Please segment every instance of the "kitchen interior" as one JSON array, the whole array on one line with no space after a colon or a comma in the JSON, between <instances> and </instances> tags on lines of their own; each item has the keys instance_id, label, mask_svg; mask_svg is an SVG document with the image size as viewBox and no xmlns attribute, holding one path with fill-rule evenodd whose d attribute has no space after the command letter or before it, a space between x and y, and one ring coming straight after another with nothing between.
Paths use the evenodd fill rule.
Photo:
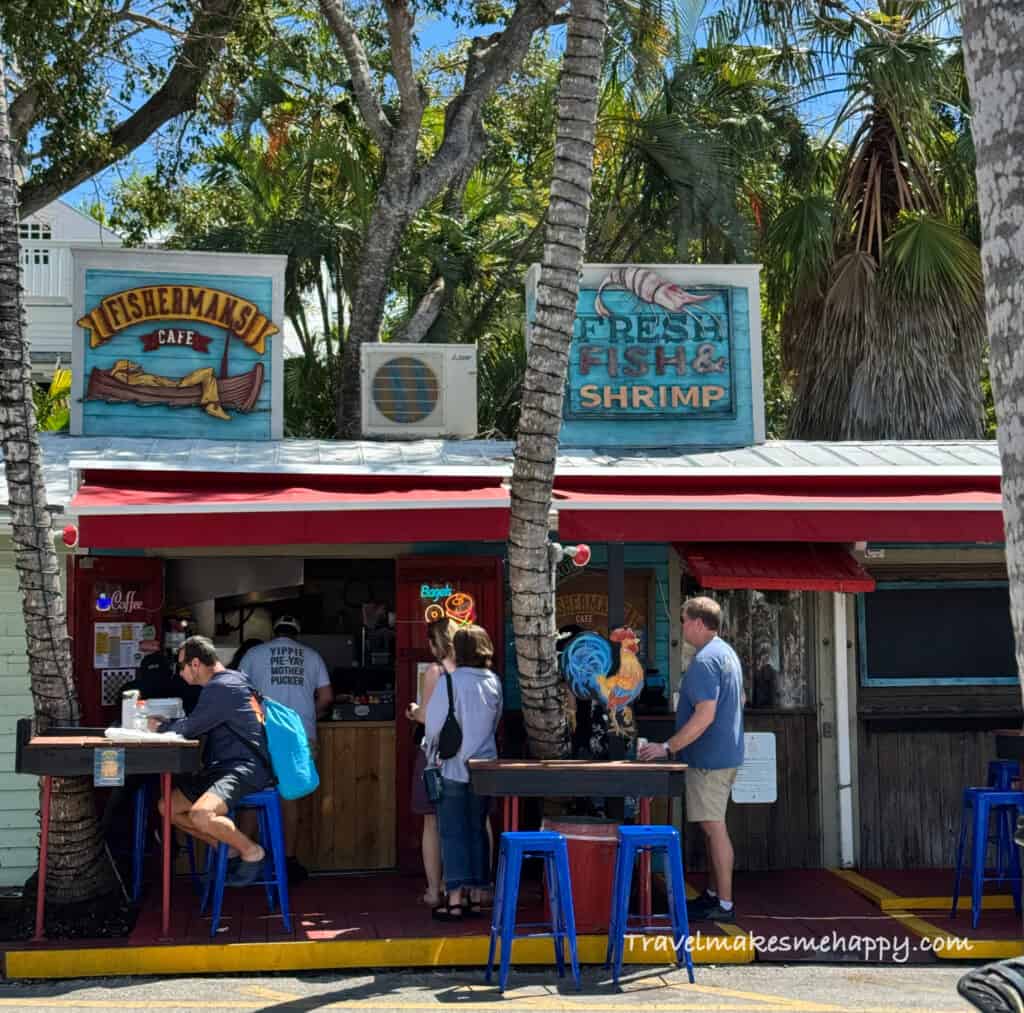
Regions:
<instances>
[{"instance_id":1,"label":"kitchen interior","mask_svg":"<svg viewBox=\"0 0 1024 1013\"><path fill-rule=\"evenodd\" d=\"M396 864L396 733L412 733L403 726L396 730L395 677L395 559L266 557L168 559L166 571L166 600L171 613L188 622L188 630L212 637L222 662L228 666L241 645L250 639L271 640L274 620L283 615L293 616L302 624L298 640L318 651L327 665L334 693L333 711L318 723L320 790L300 802L297 858L311 871L326 872L389 868Z\"/></svg>"}]
</instances>

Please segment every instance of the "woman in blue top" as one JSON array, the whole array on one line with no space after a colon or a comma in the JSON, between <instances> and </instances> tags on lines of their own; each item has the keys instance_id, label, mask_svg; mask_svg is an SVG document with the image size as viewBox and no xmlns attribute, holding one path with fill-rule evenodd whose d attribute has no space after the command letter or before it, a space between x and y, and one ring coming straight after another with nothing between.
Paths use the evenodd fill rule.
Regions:
<instances>
[{"instance_id":1,"label":"woman in blue top","mask_svg":"<svg viewBox=\"0 0 1024 1013\"><path fill-rule=\"evenodd\" d=\"M495 650L487 632L479 626L471 625L458 629L453 638L455 669L451 674L450 683L454 698L454 713L462 732L461 747L454 757L442 760L438 755L438 738L449 711L449 679L440 678L427 706L425 727L426 749L430 761L441 769L443 789L438 808L438 818L447 902L434 909L433 916L440 921L459 921L466 913L479 914L481 892L490 885L490 852L486 831L488 800L477 796L471 789L467 763L471 759L492 759L497 757L495 735L502 709L502 688L498 678L490 668ZM470 893L468 908L465 895L467 888Z\"/></svg>"}]
</instances>

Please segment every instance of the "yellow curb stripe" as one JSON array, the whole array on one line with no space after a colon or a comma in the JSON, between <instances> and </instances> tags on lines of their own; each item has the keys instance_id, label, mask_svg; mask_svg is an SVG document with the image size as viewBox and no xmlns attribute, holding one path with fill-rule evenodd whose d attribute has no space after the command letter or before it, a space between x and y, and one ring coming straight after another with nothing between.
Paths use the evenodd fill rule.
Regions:
<instances>
[{"instance_id":1,"label":"yellow curb stripe","mask_svg":"<svg viewBox=\"0 0 1024 1013\"><path fill-rule=\"evenodd\" d=\"M929 940L933 945L933 955L940 960L985 960L1004 959L1024 955L1024 939L976 939L955 935L918 916L905 911L890 911L890 916L920 937Z\"/></svg>"},{"instance_id":2,"label":"yellow curb stripe","mask_svg":"<svg viewBox=\"0 0 1024 1013\"><path fill-rule=\"evenodd\" d=\"M953 901L952 896L944 897L933 896L931 897L899 897L894 900L890 899L883 900L880 905L883 911L897 909L950 911ZM1014 905L1012 895L985 895L982 899L982 910L1012 910ZM961 894L960 901L961 907L966 902L969 908L970 902L969 892L966 898Z\"/></svg>"},{"instance_id":3,"label":"yellow curb stripe","mask_svg":"<svg viewBox=\"0 0 1024 1013\"><path fill-rule=\"evenodd\" d=\"M485 967L489 940L484 936L260 943L101 947L76 949L25 949L6 952L6 977L49 979L130 975L269 972L361 968L388 968L462 966ZM750 937L740 931L738 936L695 938L692 954L695 963L738 964L753 962L754 954ZM515 964L553 965L553 947L550 939L519 939L513 945L512 959ZM670 941L667 947L628 947L626 957L627 964L662 965L673 963ZM603 964L607 945L606 936L589 935L578 938L578 953L581 964Z\"/></svg>"},{"instance_id":4,"label":"yellow curb stripe","mask_svg":"<svg viewBox=\"0 0 1024 1013\"><path fill-rule=\"evenodd\" d=\"M828 871L843 881L855 891L881 907L883 901L892 901L901 902L899 895L862 875L849 869L829 868Z\"/></svg>"}]
</instances>

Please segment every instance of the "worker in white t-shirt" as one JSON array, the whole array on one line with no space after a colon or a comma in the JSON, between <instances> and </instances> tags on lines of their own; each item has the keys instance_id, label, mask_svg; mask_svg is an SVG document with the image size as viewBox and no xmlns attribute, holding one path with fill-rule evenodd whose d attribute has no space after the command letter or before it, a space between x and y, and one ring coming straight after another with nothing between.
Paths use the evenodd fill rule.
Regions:
<instances>
[{"instance_id":1,"label":"worker in white t-shirt","mask_svg":"<svg viewBox=\"0 0 1024 1013\"><path fill-rule=\"evenodd\" d=\"M317 741L316 720L327 714L333 702L333 691L325 662L316 650L293 639L301 633L299 621L291 616L282 616L274 623L274 639L250 649L242 659L239 666L260 693L293 709L300 715L315 757ZM282 806L290 881L297 881L306 878L306 870L295 860L295 851L298 810L296 801L282 800Z\"/></svg>"}]
</instances>

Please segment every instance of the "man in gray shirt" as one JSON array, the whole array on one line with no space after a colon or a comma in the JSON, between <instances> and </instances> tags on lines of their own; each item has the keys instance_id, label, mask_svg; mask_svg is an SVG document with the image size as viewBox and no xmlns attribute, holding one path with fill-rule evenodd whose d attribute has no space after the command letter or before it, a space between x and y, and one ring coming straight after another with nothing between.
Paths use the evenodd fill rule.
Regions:
<instances>
[{"instance_id":1,"label":"man in gray shirt","mask_svg":"<svg viewBox=\"0 0 1024 1013\"><path fill-rule=\"evenodd\" d=\"M245 675L223 667L210 640L201 636L188 637L177 654L184 681L201 688L197 705L190 715L176 720L148 719L151 730L176 732L191 739L206 735L201 771L176 780L171 799L171 820L178 828L211 846L224 842L241 859L226 883L240 887L257 880L265 855L262 847L239 829L228 813L242 797L270 786L274 782L265 741L262 712Z\"/></svg>"}]
</instances>

